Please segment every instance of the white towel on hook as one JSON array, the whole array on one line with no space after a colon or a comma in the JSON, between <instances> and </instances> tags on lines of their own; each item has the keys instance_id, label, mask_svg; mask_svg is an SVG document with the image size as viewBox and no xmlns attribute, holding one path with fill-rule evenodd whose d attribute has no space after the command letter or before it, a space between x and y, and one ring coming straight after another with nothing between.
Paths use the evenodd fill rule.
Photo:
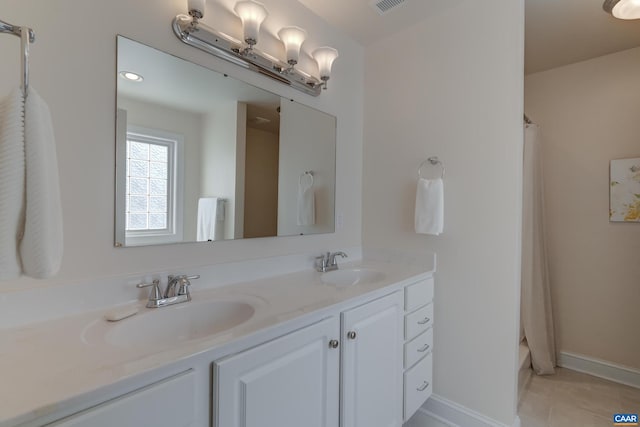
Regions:
<instances>
[{"instance_id":1,"label":"white towel on hook","mask_svg":"<svg viewBox=\"0 0 640 427\"><path fill-rule=\"evenodd\" d=\"M200 198L198 202L197 219L197 241L213 241L215 233L215 222L216 216L217 198Z\"/></svg>"},{"instance_id":2,"label":"white towel on hook","mask_svg":"<svg viewBox=\"0 0 640 427\"><path fill-rule=\"evenodd\" d=\"M21 90L16 89L0 103L0 280L15 279L21 275L22 269L18 249L18 242L23 230L24 216L25 167L24 140L24 100Z\"/></svg>"},{"instance_id":3,"label":"white towel on hook","mask_svg":"<svg viewBox=\"0 0 640 427\"><path fill-rule=\"evenodd\" d=\"M26 203L24 233L20 246L20 253L24 274L37 279L50 278L58 272L61 264L63 252L63 227L56 148L50 111L47 105L34 89L30 88L25 103L25 114L24 129L25 151Z\"/></svg>"},{"instance_id":4,"label":"white towel on hook","mask_svg":"<svg viewBox=\"0 0 640 427\"><path fill-rule=\"evenodd\" d=\"M299 179L297 206L297 226L315 225L315 191L313 187L314 182L312 174L304 173L306 174L301 175Z\"/></svg>"},{"instance_id":5,"label":"white towel on hook","mask_svg":"<svg viewBox=\"0 0 640 427\"><path fill-rule=\"evenodd\" d=\"M415 232L421 234L439 235L443 232L444 224L444 200L443 181L441 178L435 179L429 179L419 178L417 186L415 212Z\"/></svg>"},{"instance_id":6,"label":"white towel on hook","mask_svg":"<svg viewBox=\"0 0 640 427\"><path fill-rule=\"evenodd\" d=\"M224 206L225 200L220 198L211 197L199 198L198 206L197 229L197 241L207 241L224 240L224 232L225 210Z\"/></svg>"}]
</instances>

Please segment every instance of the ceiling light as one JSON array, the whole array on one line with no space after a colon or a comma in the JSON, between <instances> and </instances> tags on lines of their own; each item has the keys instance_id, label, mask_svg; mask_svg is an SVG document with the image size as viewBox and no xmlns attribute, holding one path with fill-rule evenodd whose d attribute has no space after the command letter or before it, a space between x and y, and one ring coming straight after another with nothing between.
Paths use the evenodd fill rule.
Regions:
<instances>
[{"instance_id":1,"label":"ceiling light","mask_svg":"<svg viewBox=\"0 0 640 427\"><path fill-rule=\"evenodd\" d=\"M145 79L140 75L136 73L128 71L121 71L119 74L121 77L127 80L135 82L141 82Z\"/></svg>"},{"instance_id":2,"label":"ceiling light","mask_svg":"<svg viewBox=\"0 0 640 427\"><path fill-rule=\"evenodd\" d=\"M279 38L283 43L285 47L287 63L292 67L298 63L301 46L307 35L306 31L298 27L293 26L282 28L278 33Z\"/></svg>"},{"instance_id":3,"label":"ceiling light","mask_svg":"<svg viewBox=\"0 0 640 427\"><path fill-rule=\"evenodd\" d=\"M237 14L242 20L244 35L244 41L251 47L257 44L259 36L259 32L262 22L266 19L268 12L266 8L261 3L251 0L247 1L241 1L236 4L234 9Z\"/></svg>"},{"instance_id":4,"label":"ceiling light","mask_svg":"<svg viewBox=\"0 0 640 427\"><path fill-rule=\"evenodd\" d=\"M316 61L318 65L320 78L324 83L323 88L326 89L327 87L327 82L330 78L331 73L332 65L334 61L338 56L338 52L336 49L329 47L321 47L313 51L312 55Z\"/></svg>"},{"instance_id":5,"label":"ceiling light","mask_svg":"<svg viewBox=\"0 0 640 427\"><path fill-rule=\"evenodd\" d=\"M604 10L612 15L616 18L626 20L640 19L640 0L605 0L603 7Z\"/></svg>"}]
</instances>

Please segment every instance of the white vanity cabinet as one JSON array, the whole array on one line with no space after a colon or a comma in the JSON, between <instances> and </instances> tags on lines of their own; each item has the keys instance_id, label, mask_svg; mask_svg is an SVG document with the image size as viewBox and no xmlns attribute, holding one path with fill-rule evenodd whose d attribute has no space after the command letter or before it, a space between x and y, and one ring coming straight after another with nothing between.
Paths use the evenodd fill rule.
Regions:
<instances>
[{"instance_id":1,"label":"white vanity cabinet","mask_svg":"<svg viewBox=\"0 0 640 427\"><path fill-rule=\"evenodd\" d=\"M433 362L432 358L433 342L433 306L434 284L433 278L428 278L406 287L404 306L405 311L404 322L404 421L408 420L432 394L432 369Z\"/></svg>"},{"instance_id":2,"label":"white vanity cabinet","mask_svg":"<svg viewBox=\"0 0 640 427\"><path fill-rule=\"evenodd\" d=\"M342 352L341 423L342 427L401 427L402 421L403 383L402 379L403 365L403 295L401 290L390 295L342 313Z\"/></svg>"},{"instance_id":3,"label":"white vanity cabinet","mask_svg":"<svg viewBox=\"0 0 640 427\"><path fill-rule=\"evenodd\" d=\"M268 426L287 427L339 427L338 401L339 389L339 318L333 317L214 363L214 419L217 427L264 427Z\"/></svg>"},{"instance_id":4,"label":"white vanity cabinet","mask_svg":"<svg viewBox=\"0 0 640 427\"><path fill-rule=\"evenodd\" d=\"M124 395L50 424L46 424L47 427L136 427L144 426L165 427L195 427L195 402L194 375L192 370L183 373ZM167 406L166 403L177 402L181 403Z\"/></svg>"},{"instance_id":5,"label":"white vanity cabinet","mask_svg":"<svg viewBox=\"0 0 640 427\"><path fill-rule=\"evenodd\" d=\"M402 423L403 317L403 295L401 290L367 303L320 322L214 363L214 419L216 427L339 427L400 427Z\"/></svg>"}]
</instances>

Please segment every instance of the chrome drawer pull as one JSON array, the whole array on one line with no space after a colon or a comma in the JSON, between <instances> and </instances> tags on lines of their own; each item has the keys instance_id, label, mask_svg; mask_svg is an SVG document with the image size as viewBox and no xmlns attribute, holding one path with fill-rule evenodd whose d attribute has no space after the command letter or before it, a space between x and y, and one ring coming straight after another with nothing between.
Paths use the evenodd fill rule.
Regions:
<instances>
[{"instance_id":1,"label":"chrome drawer pull","mask_svg":"<svg viewBox=\"0 0 640 427\"><path fill-rule=\"evenodd\" d=\"M430 384L426 381L424 381L423 385L417 388L416 390L420 392L421 392L428 388Z\"/></svg>"},{"instance_id":2,"label":"chrome drawer pull","mask_svg":"<svg viewBox=\"0 0 640 427\"><path fill-rule=\"evenodd\" d=\"M429 323L431 319L428 317L426 317L422 320L417 322L418 324L423 325Z\"/></svg>"},{"instance_id":3,"label":"chrome drawer pull","mask_svg":"<svg viewBox=\"0 0 640 427\"><path fill-rule=\"evenodd\" d=\"M425 344L422 348L416 350L421 353L422 353L426 351L430 348L430 345L429 344Z\"/></svg>"}]
</instances>

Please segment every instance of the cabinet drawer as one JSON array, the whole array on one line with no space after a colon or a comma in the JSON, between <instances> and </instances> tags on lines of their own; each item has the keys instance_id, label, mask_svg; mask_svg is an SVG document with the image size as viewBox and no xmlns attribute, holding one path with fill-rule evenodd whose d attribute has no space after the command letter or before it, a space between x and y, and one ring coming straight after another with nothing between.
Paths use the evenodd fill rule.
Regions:
<instances>
[{"instance_id":1,"label":"cabinet drawer","mask_svg":"<svg viewBox=\"0 0 640 427\"><path fill-rule=\"evenodd\" d=\"M427 355L432 351L433 343L433 328L429 328L427 331L421 334L411 341L405 344L404 349L404 367L407 369L414 365L418 361Z\"/></svg>"},{"instance_id":2,"label":"cabinet drawer","mask_svg":"<svg viewBox=\"0 0 640 427\"><path fill-rule=\"evenodd\" d=\"M422 405L432 393L432 352L404 374L404 421L408 420Z\"/></svg>"},{"instance_id":3,"label":"cabinet drawer","mask_svg":"<svg viewBox=\"0 0 640 427\"><path fill-rule=\"evenodd\" d=\"M434 282L433 278L429 278L409 286L405 287L405 311L410 311L429 303L432 302L434 293Z\"/></svg>"},{"instance_id":4,"label":"cabinet drawer","mask_svg":"<svg viewBox=\"0 0 640 427\"><path fill-rule=\"evenodd\" d=\"M421 308L416 311L405 316L405 340L410 340L417 336L417 335L431 327L433 323L433 303Z\"/></svg>"}]
</instances>

